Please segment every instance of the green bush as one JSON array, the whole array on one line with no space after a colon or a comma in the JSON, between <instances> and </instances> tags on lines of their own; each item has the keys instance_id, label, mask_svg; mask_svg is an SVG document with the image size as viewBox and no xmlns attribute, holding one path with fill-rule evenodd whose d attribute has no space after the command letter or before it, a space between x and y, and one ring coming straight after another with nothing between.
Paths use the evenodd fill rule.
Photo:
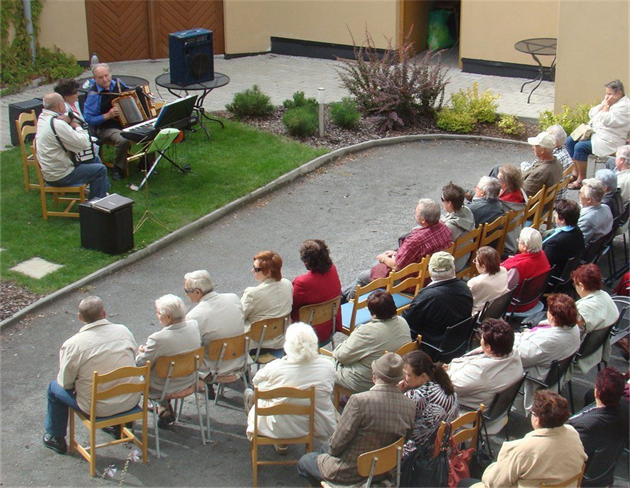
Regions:
<instances>
[{"instance_id":1,"label":"green bush","mask_svg":"<svg viewBox=\"0 0 630 488\"><path fill-rule=\"evenodd\" d=\"M330 112L333 123L339 127L352 130L358 127L361 116L360 112L359 112L357 103L349 97L345 97L339 102L335 102L330 105Z\"/></svg>"},{"instance_id":2,"label":"green bush","mask_svg":"<svg viewBox=\"0 0 630 488\"><path fill-rule=\"evenodd\" d=\"M284 114L282 120L290 135L300 137L306 137L311 135L317 131L318 127L318 118L317 113L308 106L303 106L287 110Z\"/></svg>"},{"instance_id":3,"label":"green bush","mask_svg":"<svg viewBox=\"0 0 630 488\"><path fill-rule=\"evenodd\" d=\"M476 123L476 120L471 112L460 112L450 108L444 108L438 113L437 120L437 127L438 127L449 132L460 133L470 133Z\"/></svg>"},{"instance_id":4,"label":"green bush","mask_svg":"<svg viewBox=\"0 0 630 488\"><path fill-rule=\"evenodd\" d=\"M579 104L575 107L571 107L566 105L562 105L562 110L559 114L555 114L552 110L548 110L544 111L539 114L539 126L542 130L546 130L549 126L557 124L561 125L569 136L576 127L582 123L588 123L589 119L588 111L596 104L594 103L590 104Z\"/></svg>"},{"instance_id":5,"label":"green bush","mask_svg":"<svg viewBox=\"0 0 630 488\"><path fill-rule=\"evenodd\" d=\"M484 91L480 96L477 81L471 87L465 90L461 90L451 96L451 102L453 110L457 112L466 112L471 114L477 122L488 123L494 123L497 117L496 112L498 105L496 101L500 96L494 94L489 90Z\"/></svg>"},{"instance_id":6,"label":"green bush","mask_svg":"<svg viewBox=\"0 0 630 488\"><path fill-rule=\"evenodd\" d=\"M293 93L292 99L288 99L283 102L284 109L290 109L307 106L313 110L317 110L318 106L318 101L314 98L306 98L305 93L301 91Z\"/></svg>"},{"instance_id":7,"label":"green bush","mask_svg":"<svg viewBox=\"0 0 630 488\"><path fill-rule=\"evenodd\" d=\"M500 119L497 125L504 133L508 135L512 135L516 136L524 133L524 124L519 121L515 115L501 114Z\"/></svg>"},{"instance_id":8,"label":"green bush","mask_svg":"<svg viewBox=\"0 0 630 488\"><path fill-rule=\"evenodd\" d=\"M262 92L257 85L253 85L253 87L242 92L235 94L232 103L226 105L226 109L234 114L238 117L259 117L269 115L274 111L274 107L270 101L270 97Z\"/></svg>"}]
</instances>

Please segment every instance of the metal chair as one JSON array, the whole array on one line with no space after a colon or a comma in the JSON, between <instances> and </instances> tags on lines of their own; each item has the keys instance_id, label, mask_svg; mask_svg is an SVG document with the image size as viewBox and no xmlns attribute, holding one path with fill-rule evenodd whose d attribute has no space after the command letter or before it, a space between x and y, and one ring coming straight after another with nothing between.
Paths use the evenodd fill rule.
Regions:
<instances>
[{"instance_id":1,"label":"metal chair","mask_svg":"<svg viewBox=\"0 0 630 488\"><path fill-rule=\"evenodd\" d=\"M603 235L592 239L586 246L585 250L580 261L580 264L586 264L597 263L603 251L606 242L609 236L607 235Z\"/></svg>"},{"instance_id":2,"label":"metal chair","mask_svg":"<svg viewBox=\"0 0 630 488\"><path fill-rule=\"evenodd\" d=\"M486 303L478 316L477 323L479 326L485 319L503 319L510 305L516 291L517 287L515 287L491 301L487 302Z\"/></svg>"},{"instance_id":3,"label":"metal chair","mask_svg":"<svg viewBox=\"0 0 630 488\"><path fill-rule=\"evenodd\" d=\"M503 430L505 435L505 439L508 440L508 433L507 429L509 421L509 416L512 406L528 375L528 373L524 372L523 376L511 386L495 395L487 411L483 415L486 422L487 423L495 422L505 416L505 423L501 430Z\"/></svg>"},{"instance_id":4,"label":"metal chair","mask_svg":"<svg viewBox=\"0 0 630 488\"><path fill-rule=\"evenodd\" d=\"M386 289L390 282L389 277L377 279L364 286L357 285L355 297L352 301L341 305L342 315L342 332L347 335L351 334L356 326L371 321L371 316L367 308L367 296L373 291L377 289Z\"/></svg>"},{"instance_id":5,"label":"metal chair","mask_svg":"<svg viewBox=\"0 0 630 488\"><path fill-rule=\"evenodd\" d=\"M251 359L259 368L261 364L266 364L277 358L284 356L284 349L263 349L262 345L265 340L272 340L283 336L289 323L289 315L282 317L262 319L251 324L250 330L248 334L250 340L258 344L256 351Z\"/></svg>"},{"instance_id":6,"label":"metal chair","mask_svg":"<svg viewBox=\"0 0 630 488\"><path fill-rule=\"evenodd\" d=\"M258 486L258 466L265 465L278 465L297 464L299 460L263 461L258 460L258 448L263 445L286 444L305 444L305 453L311 452L314 448L315 389L315 385L307 389L284 387L267 390L254 389L254 431L251 443L251 452L253 475L253 487ZM258 417L267 416L278 416L281 415L308 416L308 435L292 438L272 438L260 435L258 431ZM274 401L272 400L284 399L289 400L266 407L259 406L259 400ZM307 404L291 402L292 400L306 400Z\"/></svg>"},{"instance_id":7,"label":"metal chair","mask_svg":"<svg viewBox=\"0 0 630 488\"><path fill-rule=\"evenodd\" d=\"M562 384L562 380L566 374L573 360L574 354L572 354L566 358L559 360L553 360L551 363L550 368L544 380L540 380L533 377L528 376L526 380L542 387L543 389L550 390L555 387L557 390L558 394L561 394ZM572 388L571 382L569 380L568 385L570 399L571 411L574 411Z\"/></svg>"},{"instance_id":8,"label":"metal chair","mask_svg":"<svg viewBox=\"0 0 630 488\"><path fill-rule=\"evenodd\" d=\"M439 347L433 345L426 342L421 342L421 349L431 356L434 362L441 361L447 363L453 359L462 356L467 350L474 328L476 317L472 316L463 320L457 324L446 328Z\"/></svg>"},{"instance_id":9,"label":"metal chair","mask_svg":"<svg viewBox=\"0 0 630 488\"><path fill-rule=\"evenodd\" d=\"M598 449L589 455L584 472L581 487L593 487L612 486L614 483L614 473L616 464L621 453L623 452L625 443L620 443L616 452L613 455L609 446Z\"/></svg>"},{"instance_id":10,"label":"metal chair","mask_svg":"<svg viewBox=\"0 0 630 488\"><path fill-rule=\"evenodd\" d=\"M332 323L330 337L325 341L319 344L319 348L331 342L333 349L335 345L333 339L336 332L337 314L340 308L341 300L341 295L325 302L307 305L300 307L299 312L299 320L310 325L314 328L317 326L330 322Z\"/></svg>"},{"instance_id":11,"label":"metal chair","mask_svg":"<svg viewBox=\"0 0 630 488\"><path fill-rule=\"evenodd\" d=\"M550 291L549 293L555 293L561 290L571 282L571 273L580 265L580 261L584 251L584 249L577 254L569 259L566 263L560 274L561 275L555 275L556 270L554 265L554 271L549 280L547 287Z\"/></svg>"},{"instance_id":12,"label":"metal chair","mask_svg":"<svg viewBox=\"0 0 630 488\"><path fill-rule=\"evenodd\" d=\"M89 415L81 411L70 408L69 417L69 453L76 451L90 463L90 476L96 476L96 450L105 447L118 444L132 442L136 444L142 450L142 459L144 464L148 463L147 448L147 442L148 424L147 419L150 375L151 371L151 364L150 360L144 367L122 367L106 374L93 373L91 404ZM130 393L142 393L142 403L127 411L119 414L107 417L97 417L96 407L99 402ZM96 445L96 430L119 425L121 429L120 439ZM89 447L83 447L75 438L75 414L89 430ZM142 420L142 441L135 436L132 430L126 427L127 423ZM110 385L114 382L114 387Z\"/></svg>"},{"instance_id":13,"label":"metal chair","mask_svg":"<svg viewBox=\"0 0 630 488\"><path fill-rule=\"evenodd\" d=\"M518 292L511 302L506 315L510 318L507 320L512 320L512 318L520 318L542 310L542 303L539 303L540 307L536 306L531 309L524 312L517 312L517 308L526 306L538 302L545 291L550 278L554 271L554 266L550 270L537 276L530 278L524 280Z\"/></svg>"},{"instance_id":14,"label":"metal chair","mask_svg":"<svg viewBox=\"0 0 630 488\"><path fill-rule=\"evenodd\" d=\"M204 389L199 390L199 370L204 358L205 346L195 350L172 356L164 356L157 359L153 373L166 381L159 399L148 399L152 405L157 458L161 457L158 422L158 406L165 401L175 400L174 411L177 412L175 420L178 421L182 410L184 399L191 395L195 396L199 424L203 445L207 444L206 440L198 395L202 394L205 402L206 412L206 418L209 414L208 407L208 399ZM166 395L171 379L190 377L190 385L182 390Z\"/></svg>"},{"instance_id":15,"label":"metal chair","mask_svg":"<svg viewBox=\"0 0 630 488\"><path fill-rule=\"evenodd\" d=\"M611 332L610 342L612 346L622 339L630 334L630 297L613 295L612 298L616 305L619 311L619 317Z\"/></svg>"}]
</instances>

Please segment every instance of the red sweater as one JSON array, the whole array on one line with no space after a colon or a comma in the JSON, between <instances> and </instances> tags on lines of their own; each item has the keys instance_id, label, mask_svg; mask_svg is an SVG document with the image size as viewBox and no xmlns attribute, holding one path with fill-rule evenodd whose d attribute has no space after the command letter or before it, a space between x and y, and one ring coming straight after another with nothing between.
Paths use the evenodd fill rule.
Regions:
<instances>
[{"instance_id":1,"label":"red sweater","mask_svg":"<svg viewBox=\"0 0 630 488\"><path fill-rule=\"evenodd\" d=\"M524 280L538 276L548 271L551 267L543 250L536 253L524 253L518 254L507 259L502 264L508 271L515 267L519 274L519 282L514 296L518 297ZM533 303L522 307L517 307L516 312L523 312L532 309L538 302Z\"/></svg>"}]
</instances>

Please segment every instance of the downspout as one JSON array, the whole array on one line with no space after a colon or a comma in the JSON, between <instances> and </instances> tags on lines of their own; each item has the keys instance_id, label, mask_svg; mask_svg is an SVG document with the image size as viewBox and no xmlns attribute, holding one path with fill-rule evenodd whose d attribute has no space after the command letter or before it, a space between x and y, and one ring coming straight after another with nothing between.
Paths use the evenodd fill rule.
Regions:
<instances>
[{"instance_id":1,"label":"downspout","mask_svg":"<svg viewBox=\"0 0 630 488\"><path fill-rule=\"evenodd\" d=\"M35 64L36 58L36 49L35 38L33 30L33 26L31 8L31 0L22 0L25 20L26 20L26 31L30 41L30 46L32 58L32 63Z\"/></svg>"}]
</instances>

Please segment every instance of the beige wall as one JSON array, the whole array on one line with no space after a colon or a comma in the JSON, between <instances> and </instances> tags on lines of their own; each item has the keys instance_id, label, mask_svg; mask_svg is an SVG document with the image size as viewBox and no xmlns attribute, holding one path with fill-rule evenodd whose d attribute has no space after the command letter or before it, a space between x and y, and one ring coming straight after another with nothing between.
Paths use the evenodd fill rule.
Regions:
<instances>
[{"instance_id":1,"label":"beige wall","mask_svg":"<svg viewBox=\"0 0 630 488\"><path fill-rule=\"evenodd\" d=\"M563 104L571 105L602 101L605 91L604 84L614 79L621 79L626 89L626 93L630 93L630 8L627 0L592 0L577 2L573 0L560 0L558 56L556 82L555 111L560 110Z\"/></svg>"},{"instance_id":2,"label":"beige wall","mask_svg":"<svg viewBox=\"0 0 630 488\"><path fill-rule=\"evenodd\" d=\"M514 48L514 44L522 39L541 37L558 37L558 0L461 0L461 9L460 58L464 58L532 65L537 65L530 55L518 52ZM550 59L546 57L540 60L545 64L550 64Z\"/></svg>"},{"instance_id":3,"label":"beige wall","mask_svg":"<svg viewBox=\"0 0 630 488\"><path fill-rule=\"evenodd\" d=\"M89 60L91 55L88 51L88 41L85 5L84 0L43 0L43 7L40 18L39 46L51 48L53 44L68 54L73 54L77 60Z\"/></svg>"},{"instance_id":4,"label":"beige wall","mask_svg":"<svg viewBox=\"0 0 630 488\"><path fill-rule=\"evenodd\" d=\"M264 52L271 48L270 37L278 37L348 45L352 45L351 32L357 43L362 43L365 37L366 25L374 40L376 47L387 48L387 37L396 45L398 32L398 16L399 4L397 0L224 0L225 36L225 54Z\"/></svg>"}]
</instances>

